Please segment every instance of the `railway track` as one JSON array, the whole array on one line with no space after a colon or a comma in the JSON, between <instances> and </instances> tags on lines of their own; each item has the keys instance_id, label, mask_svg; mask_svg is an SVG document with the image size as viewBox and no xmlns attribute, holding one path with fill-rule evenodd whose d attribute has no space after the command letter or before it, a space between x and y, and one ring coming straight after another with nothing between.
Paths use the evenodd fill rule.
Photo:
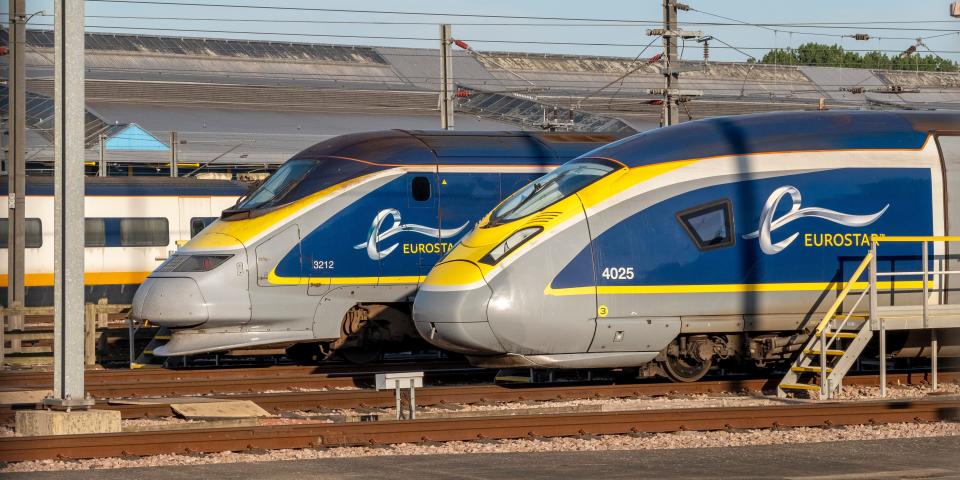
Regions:
<instances>
[{"instance_id":1,"label":"railway track","mask_svg":"<svg viewBox=\"0 0 960 480\"><path fill-rule=\"evenodd\" d=\"M534 415L346 423L334 424L326 423L120 433L106 434L0 438L0 462L51 459L69 459L290 448L317 448L360 445L591 435L657 433L687 430L722 430L942 421L960 419L960 400L935 400L889 401L839 404L833 403L751 407L678 409L566 414Z\"/></svg>"},{"instance_id":2,"label":"railway track","mask_svg":"<svg viewBox=\"0 0 960 480\"><path fill-rule=\"evenodd\" d=\"M417 389L417 406L425 406L532 401L552 401L594 398L621 398L678 395L772 391L776 386L776 379L733 379L683 383L590 384L554 386L520 385L513 386L491 385L479 385L450 387L436 386ZM214 398L252 401L268 411L275 413L296 410L324 412L336 409L377 408L393 407L395 403L394 392L365 389L354 390L223 395ZM123 419L170 417L174 415L169 403L133 404L98 403L94 408L120 411ZM929 379L927 373L888 374L888 382L892 384L911 385L928 383ZM846 385L878 385L879 378L873 374L845 377ZM15 413L13 405L0 405L0 423L12 423ZM960 372L940 373L941 381L960 381ZM19 408L34 408L34 405L18 405Z\"/></svg>"},{"instance_id":3,"label":"railway track","mask_svg":"<svg viewBox=\"0 0 960 480\"><path fill-rule=\"evenodd\" d=\"M280 366L255 368L199 369L172 370L158 369L124 370L90 370L85 373L85 382L88 393L96 398L134 397L254 392L295 388L307 388L311 389L366 386L372 384L375 373L417 370L425 371L427 379L434 382L454 380L460 381L471 376L489 376L492 380L493 372L469 366L464 362L441 362L421 363L399 362L374 366L334 366L330 367L304 366ZM48 389L52 387L52 372L4 372L0 377L0 388L17 389Z\"/></svg>"}]
</instances>

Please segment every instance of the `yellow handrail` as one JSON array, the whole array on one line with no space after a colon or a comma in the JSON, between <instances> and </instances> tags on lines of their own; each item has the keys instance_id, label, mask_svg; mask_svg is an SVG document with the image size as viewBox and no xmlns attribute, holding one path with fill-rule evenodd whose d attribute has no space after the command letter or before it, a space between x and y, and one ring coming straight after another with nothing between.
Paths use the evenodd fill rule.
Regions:
<instances>
[{"instance_id":1,"label":"yellow handrail","mask_svg":"<svg viewBox=\"0 0 960 480\"><path fill-rule=\"evenodd\" d=\"M870 239L879 243L886 242L922 242L926 241L937 242L960 242L960 236L882 236L877 236Z\"/></svg>"},{"instance_id":2,"label":"yellow handrail","mask_svg":"<svg viewBox=\"0 0 960 480\"><path fill-rule=\"evenodd\" d=\"M854 285L859 279L863 272L869 265L873 257L873 253L869 252L855 271L851 278L826 313L821 321L818 325L815 331L815 335L819 336L829 323Z\"/></svg>"}]
</instances>

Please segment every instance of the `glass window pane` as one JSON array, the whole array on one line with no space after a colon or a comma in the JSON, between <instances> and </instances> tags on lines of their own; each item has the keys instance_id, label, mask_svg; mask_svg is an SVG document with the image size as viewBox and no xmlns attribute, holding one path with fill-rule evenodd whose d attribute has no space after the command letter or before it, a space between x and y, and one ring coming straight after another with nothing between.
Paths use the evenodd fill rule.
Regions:
<instances>
[{"instance_id":1,"label":"glass window pane","mask_svg":"<svg viewBox=\"0 0 960 480\"><path fill-rule=\"evenodd\" d=\"M92 218L87 218L85 221L85 247L102 247L106 246L106 236L105 223L104 219Z\"/></svg>"},{"instance_id":2,"label":"glass window pane","mask_svg":"<svg viewBox=\"0 0 960 480\"><path fill-rule=\"evenodd\" d=\"M681 212L678 216L691 238L701 250L734 244L730 216L730 205L728 201L723 201Z\"/></svg>"},{"instance_id":3,"label":"glass window pane","mask_svg":"<svg viewBox=\"0 0 960 480\"><path fill-rule=\"evenodd\" d=\"M215 221L219 217L193 217L190 222L191 238L195 236L203 230L207 226Z\"/></svg>"},{"instance_id":4,"label":"glass window pane","mask_svg":"<svg viewBox=\"0 0 960 480\"><path fill-rule=\"evenodd\" d=\"M120 240L121 246L165 246L169 244L169 235L167 218L124 218L120 220Z\"/></svg>"},{"instance_id":5,"label":"glass window pane","mask_svg":"<svg viewBox=\"0 0 960 480\"><path fill-rule=\"evenodd\" d=\"M493 226L522 218L537 212L575 193L605 176L619 167L617 163L608 160L587 158L574 160L563 165L531 183L514 194L501 204L491 215L489 225Z\"/></svg>"},{"instance_id":6,"label":"glass window pane","mask_svg":"<svg viewBox=\"0 0 960 480\"><path fill-rule=\"evenodd\" d=\"M42 234L42 224L40 218L25 218L25 248L41 248L43 239ZM0 248L8 248L8 233L9 223L8 219L4 218L0 220Z\"/></svg>"}]
</instances>

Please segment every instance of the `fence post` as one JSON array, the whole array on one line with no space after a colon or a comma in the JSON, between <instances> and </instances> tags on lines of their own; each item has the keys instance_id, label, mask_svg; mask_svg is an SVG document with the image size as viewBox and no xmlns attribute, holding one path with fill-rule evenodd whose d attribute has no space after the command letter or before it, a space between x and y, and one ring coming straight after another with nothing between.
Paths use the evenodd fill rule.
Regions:
<instances>
[{"instance_id":1,"label":"fence post","mask_svg":"<svg viewBox=\"0 0 960 480\"><path fill-rule=\"evenodd\" d=\"M107 328L109 325L109 317L108 300L105 298L100 298L97 303L97 319L96 323L98 328Z\"/></svg>"},{"instance_id":2,"label":"fence post","mask_svg":"<svg viewBox=\"0 0 960 480\"><path fill-rule=\"evenodd\" d=\"M13 301L7 312L7 332L20 332L23 330L24 320L24 314L22 309L23 305L20 301ZM21 353L22 349L22 336L18 335L11 335L10 339L10 349L11 353Z\"/></svg>"},{"instance_id":3,"label":"fence post","mask_svg":"<svg viewBox=\"0 0 960 480\"><path fill-rule=\"evenodd\" d=\"M85 306L85 313L84 317L85 323L84 332L85 336L84 347L84 362L85 366L92 366L96 364L96 343L97 311L97 305L88 302Z\"/></svg>"}]
</instances>

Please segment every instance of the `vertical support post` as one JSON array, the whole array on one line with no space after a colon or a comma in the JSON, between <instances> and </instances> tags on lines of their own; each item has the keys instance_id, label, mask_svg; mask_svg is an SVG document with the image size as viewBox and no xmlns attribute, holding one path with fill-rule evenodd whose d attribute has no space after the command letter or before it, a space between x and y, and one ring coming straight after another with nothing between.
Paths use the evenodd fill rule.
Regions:
<instances>
[{"instance_id":1,"label":"vertical support post","mask_svg":"<svg viewBox=\"0 0 960 480\"><path fill-rule=\"evenodd\" d=\"M663 10L664 28L667 34L662 37L666 59L665 68L665 86L666 92L662 115L662 126L669 126L678 123L678 113L677 100L670 91L679 87L678 83L679 77L673 70L678 61L678 50L677 41L674 33L678 31L677 18L677 12L675 0L663 0Z\"/></svg>"},{"instance_id":2,"label":"vertical support post","mask_svg":"<svg viewBox=\"0 0 960 480\"><path fill-rule=\"evenodd\" d=\"M931 386L934 391L938 390L938 334L937 329L931 329Z\"/></svg>"},{"instance_id":3,"label":"vertical support post","mask_svg":"<svg viewBox=\"0 0 960 480\"><path fill-rule=\"evenodd\" d=\"M99 151L98 174L99 177L104 177L108 176L105 155L105 135L100 134L99 137Z\"/></svg>"},{"instance_id":4,"label":"vertical support post","mask_svg":"<svg viewBox=\"0 0 960 480\"><path fill-rule=\"evenodd\" d=\"M7 310L3 308L0 308L0 370L3 370L5 367L5 351L6 347L5 338Z\"/></svg>"},{"instance_id":5,"label":"vertical support post","mask_svg":"<svg viewBox=\"0 0 960 480\"><path fill-rule=\"evenodd\" d=\"M923 326L924 330L929 328L928 307L929 285L928 287L929 276L928 253L928 241L922 241L922 258L923 266L922 270L923 274L922 281L922 304Z\"/></svg>"},{"instance_id":6,"label":"vertical support post","mask_svg":"<svg viewBox=\"0 0 960 480\"><path fill-rule=\"evenodd\" d=\"M412 377L409 381L409 419L413 421L416 417L415 396L415 390L416 380Z\"/></svg>"},{"instance_id":7,"label":"vertical support post","mask_svg":"<svg viewBox=\"0 0 960 480\"><path fill-rule=\"evenodd\" d=\"M826 327L820 332L820 361L821 399L829 399L831 395L827 372L827 354Z\"/></svg>"},{"instance_id":8,"label":"vertical support post","mask_svg":"<svg viewBox=\"0 0 960 480\"><path fill-rule=\"evenodd\" d=\"M441 128L445 130L454 130L454 110L453 103L454 99L453 80L452 34L452 29L450 24L440 24L441 78L440 110L441 118Z\"/></svg>"},{"instance_id":9,"label":"vertical support post","mask_svg":"<svg viewBox=\"0 0 960 480\"><path fill-rule=\"evenodd\" d=\"M870 286L870 320L872 329L879 328L880 393L881 397L885 397L887 388L886 377L886 334L884 322L879 318L878 311L878 288L877 283L878 247L878 243L876 239L871 239Z\"/></svg>"},{"instance_id":10,"label":"vertical support post","mask_svg":"<svg viewBox=\"0 0 960 480\"><path fill-rule=\"evenodd\" d=\"M25 111L26 77L25 73L26 27L25 0L9 0L9 41L10 48L8 62L8 126L9 130L6 161L8 188L7 208L8 212L8 234L7 293L7 306L16 308L25 306L25 285L24 281L25 265L25 149L26 142ZM8 316L11 330L24 323L22 314L15 310L13 314Z\"/></svg>"},{"instance_id":11,"label":"vertical support post","mask_svg":"<svg viewBox=\"0 0 960 480\"><path fill-rule=\"evenodd\" d=\"M178 177L178 139L177 132L171 132L170 141L171 160L170 169L170 177Z\"/></svg>"},{"instance_id":12,"label":"vertical support post","mask_svg":"<svg viewBox=\"0 0 960 480\"><path fill-rule=\"evenodd\" d=\"M402 420L401 390L400 383L398 380L395 384L395 390L396 412L396 420Z\"/></svg>"},{"instance_id":13,"label":"vertical support post","mask_svg":"<svg viewBox=\"0 0 960 480\"><path fill-rule=\"evenodd\" d=\"M134 364L136 359L135 352L135 336L138 329L134 327L134 320L128 316L127 320L128 326L128 344L129 366L131 369L135 368Z\"/></svg>"},{"instance_id":14,"label":"vertical support post","mask_svg":"<svg viewBox=\"0 0 960 480\"><path fill-rule=\"evenodd\" d=\"M53 396L44 399L44 405L67 409L88 406L93 403L85 398L84 383L84 176L85 120L84 67L84 2L69 0L55 0L55 100L54 231L54 381Z\"/></svg>"},{"instance_id":15,"label":"vertical support post","mask_svg":"<svg viewBox=\"0 0 960 480\"><path fill-rule=\"evenodd\" d=\"M94 366L96 363L96 322L97 312L96 305L89 303L85 305L84 324L84 362L85 366Z\"/></svg>"}]
</instances>

